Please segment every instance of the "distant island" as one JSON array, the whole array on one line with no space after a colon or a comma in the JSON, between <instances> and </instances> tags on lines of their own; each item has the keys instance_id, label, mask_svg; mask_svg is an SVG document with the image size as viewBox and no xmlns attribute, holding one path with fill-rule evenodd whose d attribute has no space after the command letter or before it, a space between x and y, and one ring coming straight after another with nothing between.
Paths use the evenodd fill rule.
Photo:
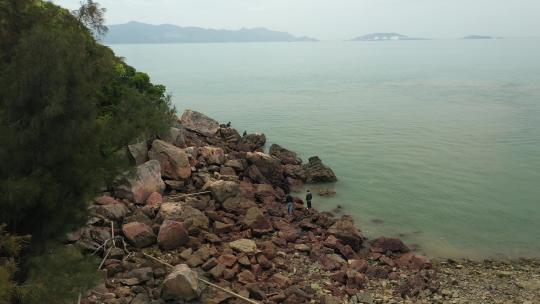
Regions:
<instances>
[{"instance_id":1,"label":"distant island","mask_svg":"<svg viewBox=\"0 0 540 304\"><path fill-rule=\"evenodd\" d=\"M237 30L225 30L209 29L197 27L182 27L168 24L158 25L147 24L138 22L130 22L125 24L112 25L108 26L109 31L104 38L104 43L117 44L144 43L205 43L228 42L288 42L311 41L317 41L317 39L306 37L298 37L285 32L274 31L264 28L244 28Z\"/></svg>"},{"instance_id":2,"label":"distant island","mask_svg":"<svg viewBox=\"0 0 540 304\"><path fill-rule=\"evenodd\" d=\"M408 36L396 33L372 33L370 34L369 34L351 39L351 41L378 41L399 40L429 40L425 38L412 37L408 37Z\"/></svg>"},{"instance_id":3,"label":"distant island","mask_svg":"<svg viewBox=\"0 0 540 304\"><path fill-rule=\"evenodd\" d=\"M461 39L470 40L487 39L495 39L494 37L483 35L469 35L464 37Z\"/></svg>"}]
</instances>

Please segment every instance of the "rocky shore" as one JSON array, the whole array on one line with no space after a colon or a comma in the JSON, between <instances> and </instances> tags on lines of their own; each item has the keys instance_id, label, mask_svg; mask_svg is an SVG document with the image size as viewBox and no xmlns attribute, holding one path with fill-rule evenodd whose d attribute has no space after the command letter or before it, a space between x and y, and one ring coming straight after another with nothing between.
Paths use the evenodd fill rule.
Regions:
<instances>
[{"instance_id":1,"label":"rocky shore","mask_svg":"<svg viewBox=\"0 0 540 304\"><path fill-rule=\"evenodd\" d=\"M277 145L271 145L268 155L263 149L267 141L263 134L249 134L242 136L234 129L197 112L187 110L167 135L130 146L128 152L137 166L136 171L118 178L115 186L98 196L89 206L92 214L87 226L66 236L68 243L100 258L104 282L84 296L81 303L161 303L249 303L287 303L539 303L539 264L535 261L475 263L450 261L434 262L414 253L400 239L381 237L369 241L355 226L351 216L336 218L333 214L306 208L301 198L294 197L294 214L287 214L283 201L287 193L301 190L305 183L332 182L337 180L336 175L316 155L304 163L295 153Z\"/></svg>"}]
</instances>

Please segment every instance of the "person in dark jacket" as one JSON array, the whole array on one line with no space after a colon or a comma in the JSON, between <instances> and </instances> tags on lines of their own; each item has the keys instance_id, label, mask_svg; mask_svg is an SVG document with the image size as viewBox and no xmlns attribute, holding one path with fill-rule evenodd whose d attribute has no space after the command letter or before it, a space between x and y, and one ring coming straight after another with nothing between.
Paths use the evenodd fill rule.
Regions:
<instances>
[{"instance_id":1,"label":"person in dark jacket","mask_svg":"<svg viewBox=\"0 0 540 304\"><path fill-rule=\"evenodd\" d=\"M293 210L293 199L291 195L289 194L288 193L285 199L286 204L287 208L288 214L292 214Z\"/></svg>"},{"instance_id":2,"label":"person in dark jacket","mask_svg":"<svg viewBox=\"0 0 540 304\"><path fill-rule=\"evenodd\" d=\"M312 194L308 188L306 196L307 209L311 209L312 207L312 202L311 204L312 198Z\"/></svg>"}]
</instances>

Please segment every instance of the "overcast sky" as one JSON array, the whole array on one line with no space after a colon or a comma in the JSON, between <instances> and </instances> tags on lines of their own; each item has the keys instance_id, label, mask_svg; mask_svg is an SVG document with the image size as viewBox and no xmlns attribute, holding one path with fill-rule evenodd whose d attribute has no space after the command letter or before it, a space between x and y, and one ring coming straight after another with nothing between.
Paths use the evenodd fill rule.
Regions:
<instances>
[{"instance_id":1,"label":"overcast sky","mask_svg":"<svg viewBox=\"0 0 540 304\"><path fill-rule=\"evenodd\" d=\"M510 37L540 36L540 0L97 0L107 11L107 24L114 24L137 21L155 24L167 23L183 26L197 26L209 28L234 29L245 27L264 27L275 30L285 31L298 35L306 35L325 40L342 40L374 32L397 32L405 35L430 38L451 38L474 34ZM57 4L72 9L78 7L80 0L52 0Z\"/></svg>"}]
</instances>

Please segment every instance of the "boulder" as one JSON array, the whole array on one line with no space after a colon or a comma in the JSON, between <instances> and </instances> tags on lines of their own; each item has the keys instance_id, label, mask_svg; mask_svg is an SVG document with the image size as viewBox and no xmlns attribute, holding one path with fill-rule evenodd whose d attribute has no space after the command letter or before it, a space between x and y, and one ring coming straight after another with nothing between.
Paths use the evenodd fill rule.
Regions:
<instances>
[{"instance_id":1,"label":"boulder","mask_svg":"<svg viewBox=\"0 0 540 304\"><path fill-rule=\"evenodd\" d=\"M207 165L220 165L224 164L225 160L225 154L222 148L209 146L199 147L199 157L202 157L205 161Z\"/></svg>"},{"instance_id":2,"label":"boulder","mask_svg":"<svg viewBox=\"0 0 540 304\"><path fill-rule=\"evenodd\" d=\"M260 235L272 232L273 228L271 224L258 207L249 208L243 220L243 222L247 227L251 228L255 235Z\"/></svg>"},{"instance_id":3,"label":"boulder","mask_svg":"<svg viewBox=\"0 0 540 304\"><path fill-rule=\"evenodd\" d=\"M222 234L231 232L234 226L233 224L229 224L218 221L215 221L213 225L214 232L217 234Z\"/></svg>"},{"instance_id":4,"label":"boulder","mask_svg":"<svg viewBox=\"0 0 540 304\"><path fill-rule=\"evenodd\" d=\"M154 233L151 228L147 225L143 223L137 222L130 222L122 226L122 231L123 233L131 244L138 248L141 248L149 246L155 243L156 237Z\"/></svg>"},{"instance_id":5,"label":"boulder","mask_svg":"<svg viewBox=\"0 0 540 304\"><path fill-rule=\"evenodd\" d=\"M269 153L270 155L275 157L282 161L280 162L285 165L288 164L295 165L299 165L303 162L302 161L297 155L295 152L286 149L276 144L273 144L270 148Z\"/></svg>"},{"instance_id":6,"label":"boulder","mask_svg":"<svg viewBox=\"0 0 540 304\"><path fill-rule=\"evenodd\" d=\"M304 169L306 173L306 183L331 182L336 182L337 179L333 171L328 167L324 165L318 156L314 156L309 158L309 163L304 165Z\"/></svg>"},{"instance_id":7,"label":"boulder","mask_svg":"<svg viewBox=\"0 0 540 304\"><path fill-rule=\"evenodd\" d=\"M229 160L225 162L225 166L230 167L237 171L242 171L245 169L244 164L241 160L237 159L232 159L234 160Z\"/></svg>"},{"instance_id":8,"label":"boulder","mask_svg":"<svg viewBox=\"0 0 540 304\"><path fill-rule=\"evenodd\" d=\"M100 196L94 199L94 203L98 205L103 205L116 204L120 203L120 202L112 197L107 195L102 195L104 196Z\"/></svg>"},{"instance_id":9,"label":"boulder","mask_svg":"<svg viewBox=\"0 0 540 304\"><path fill-rule=\"evenodd\" d=\"M151 160L141 165L137 166L135 174L126 173L117 180L116 180L114 189L116 197L123 198L133 201L138 204L144 204L147 198L154 192L162 193L166 187L161 177L161 167L159 162L155 160Z\"/></svg>"},{"instance_id":10,"label":"boulder","mask_svg":"<svg viewBox=\"0 0 540 304\"><path fill-rule=\"evenodd\" d=\"M163 138L163 140L175 146L183 148L186 147L185 131L183 128L179 128L171 127L167 133Z\"/></svg>"},{"instance_id":11,"label":"boulder","mask_svg":"<svg viewBox=\"0 0 540 304\"><path fill-rule=\"evenodd\" d=\"M226 142L233 145L238 143L241 139L241 137L239 133L238 133L236 129L229 127L222 127L219 129L219 133L225 142Z\"/></svg>"},{"instance_id":12,"label":"boulder","mask_svg":"<svg viewBox=\"0 0 540 304\"><path fill-rule=\"evenodd\" d=\"M260 171L255 165L252 165L248 167L245 173L253 182L260 183L268 183L268 181L267 179Z\"/></svg>"},{"instance_id":13,"label":"boulder","mask_svg":"<svg viewBox=\"0 0 540 304\"><path fill-rule=\"evenodd\" d=\"M409 249L400 239L394 238L379 237L371 242L371 251L374 252L383 253L390 252L394 253L398 252L405 253L410 251Z\"/></svg>"},{"instance_id":14,"label":"boulder","mask_svg":"<svg viewBox=\"0 0 540 304\"><path fill-rule=\"evenodd\" d=\"M257 167L262 175L268 179L273 180L282 174L281 161L273 156L260 152L249 152L246 154L246 158L249 162Z\"/></svg>"},{"instance_id":15,"label":"boulder","mask_svg":"<svg viewBox=\"0 0 540 304\"><path fill-rule=\"evenodd\" d=\"M266 136L263 134L255 133L253 134L249 134L245 136L241 139L240 146L240 150L245 151L253 151L261 148L265 145L266 141Z\"/></svg>"},{"instance_id":16,"label":"boulder","mask_svg":"<svg viewBox=\"0 0 540 304\"><path fill-rule=\"evenodd\" d=\"M250 271L249 270L245 270L237 274L237 278L239 283L244 284L244 285L256 282L256 278L254 274Z\"/></svg>"},{"instance_id":17,"label":"boulder","mask_svg":"<svg viewBox=\"0 0 540 304\"><path fill-rule=\"evenodd\" d=\"M222 203L229 198L237 196L239 189L239 185L237 182L229 181L217 180L219 181L212 182L209 187L213 197L218 203Z\"/></svg>"},{"instance_id":18,"label":"boulder","mask_svg":"<svg viewBox=\"0 0 540 304\"><path fill-rule=\"evenodd\" d=\"M301 192L304 186L304 184L301 179L296 179L289 177L286 178L290 191L293 192Z\"/></svg>"},{"instance_id":19,"label":"boulder","mask_svg":"<svg viewBox=\"0 0 540 304\"><path fill-rule=\"evenodd\" d=\"M234 213L237 214L242 214L248 209L252 207L256 207L258 205L253 201L248 199L243 196L235 196L237 197L233 197L229 198L222 203L222 207L228 212Z\"/></svg>"},{"instance_id":20,"label":"boulder","mask_svg":"<svg viewBox=\"0 0 540 304\"><path fill-rule=\"evenodd\" d=\"M209 219L204 213L197 209L190 206L184 206L184 208L181 219L189 226L187 227L195 227L200 228L206 230L209 228Z\"/></svg>"},{"instance_id":21,"label":"boulder","mask_svg":"<svg viewBox=\"0 0 540 304\"><path fill-rule=\"evenodd\" d=\"M236 174L235 170L231 167L223 166L225 167L221 167L220 170L219 174L222 175L224 175L235 176Z\"/></svg>"},{"instance_id":22,"label":"boulder","mask_svg":"<svg viewBox=\"0 0 540 304\"><path fill-rule=\"evenodd\" d=\"M187 230L186 230L181 222L170 220L165 220L160 227L157 239L158 243L160 247L166 250L171 250L176 249L186 244L189 240L189 235Z\"/></svg>"},{"instance_id":23,"label":"boulder","mask_svg":"<svg viewBox=\"0 0 540 304\"><path fill-rule=\"evenodd\" d=\"M254 253L257 251L257 247L256 243L252 240L246 239L240 239L229 243L229 247L239 252L246 253Z\"/></svg>"},{"instance_id":24,"label":"boulder","mask_svg":"<svg viewBox=\"0 0 540 304\"><path fill-rule=\"evenodd\" d=\"M179 203L173 202L166 202L161 204L159 212L157 216L161 221L168 220L168 219L175 220L180 220L182 215L183 206Z\"/></svg>"},{"instance_id":25,"label":"boulder","mask_svg":"<svg viewBox=\"0 0 540 304\"><path fill-rule=\"evenodd\" d=\"M306 173L303 167L299 165L292 165L288 164L283 166L283 170L285 175L289 177L303 181L306 181Z\"/></svg>"},{"instance_id":26,"label":"boulder","mask_svg":"<svg viewBox=\"0 0 540 304\"><path fill-rule=\"evenodd\" d=\"M180 124L187 129L196 132L205 136L212 136L216 134L220 127L219 123L215 120L201 113L187 109L183 114L180 120Z\"/></svg>"},{"instance_id":27,"label":"boulder","mask_svg":"<svg viewBox=\"0 0 540 304\"><path fill-rule=\"evenodd\" d=\"M364 239L363 235L360 233L354 225L354 220L349 216L345 215L335 223L328 229L328 233L334 236L342 242L343 244L351 246L353 250L357 251L360 249Z\"/></svg>"},{"instance_id":28,"label":"boulder","mask_svg":"<svg viewBox=\"0 0 540 304\"><path fill-rule=\"evenodd\" d=\"M162 297L165 300L177 300L189 301L194 299L199 296L198 282L198 276L196 272L192 270L185 264L181 264L174 267L169 275L163 280Z\"/></svg>"},{"instance_id":29,"label":"boulder","mask_svg":"<svg viewBox=\"0 0 540 304\"><path fill-rule=\"evenodd\" d=\"M158 215L158 220L174 220L179 221L184 223L185 228L196 227L207 230L209 225L209 219L199 210L187 205L183 205L179 203L171 202L166 202L161 205Z\"/></svg>"},{"instance_id":30,"label":"boulder","mask_svg":"<svg viewBox=\"0 0 540 304\"><path fill-rule=\"evenodd\" d=\"M162 171L162 175L171 179L177 180L180 179L185 179L191 176L191 165L189 161L187 153L184 150L166 142L161 140L156 140L152 143L152 147L148 154L151 159L159 161Z\"/></svg>"},{"instance_id":31,"label":"boulder","mask_svg":"<svg viewBox=\"0 0 540 304\"><path fill-rule=\"evenodd\" d=\"M153 192L146 200L146 205L148 206L155 207L159 206L163 202L163 198L161 194L157 192Z\"/></svg>"},{"instance_id":32,"label":"boulder","mask_svg":"<svg viewBox=\"0 0 540 304\"><path fill-rule=\"evenodd\" d=\"M192 196L193 197L189 197L185 198L185 205L190 206L201 211L203 211L208 207L209 201L209 197L207 196L196 197Z\"/></svg>"},{"instance_id":33,"label":"boulder","mask_svg":"<svg viewBox=\"0 0 540 304\"><path fill-rule=\"evenodd\" d=\"M92 210L94 214L98 215L110 220L116 221L121 220L128 215L130 211L125 204L116 202L112 204L92 206L90 209Z\"/></svg>"},{"instance_id":34,"label":"boulder","mask_svg":"<svg viewBox=\"0 0 540 304\"><path fill-rule=\"evenodd\" d=\"M145 142L135 143L137 144L128 145L128 151L131 158L136 165L140 165L143 164L149 160L148 155L148 147L146 142L144 141Z\"/></svg>"},{"instance_id":35,"label":"boulder","mask_svg":"<svg viewBox=\"0 0 540 304\"><path fill-rule=\"evenodd\" d=\"M288 277L280 273L275 273L270 279L273 283L277 285L278 288L283 289L287 288L288 287L292 284L292 280Z\"/></svg>"}]
</instances>

